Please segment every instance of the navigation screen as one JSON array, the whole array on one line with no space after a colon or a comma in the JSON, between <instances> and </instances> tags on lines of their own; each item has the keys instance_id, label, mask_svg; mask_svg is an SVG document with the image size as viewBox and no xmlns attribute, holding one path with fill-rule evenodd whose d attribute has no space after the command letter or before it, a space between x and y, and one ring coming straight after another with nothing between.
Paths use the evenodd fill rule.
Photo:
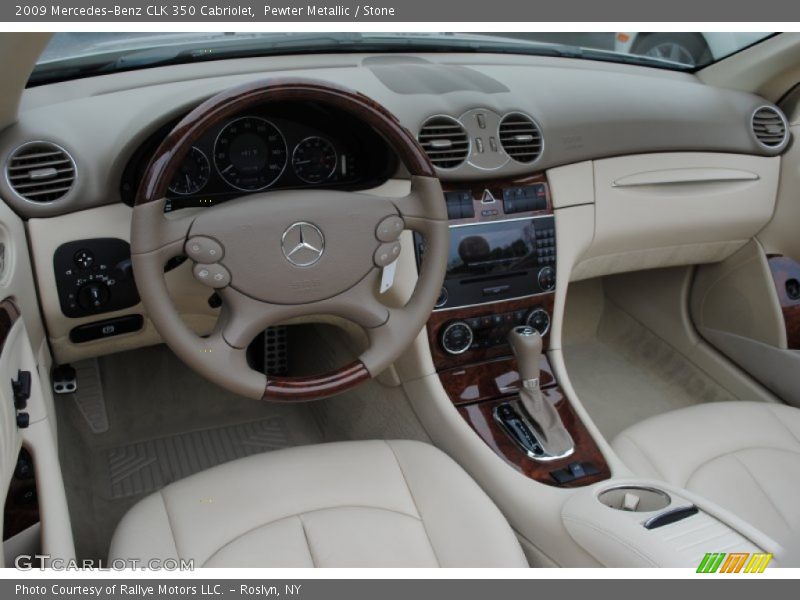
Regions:
<instances>
[{"instance_id":1,"label":"navigation screen","mask_svg":"<svg viewBox=\"0 0 800 600\"><path fill-rule=\"evenodd\" d=\"M533 219L518 220L451 227L450 248L448 262L448 277L482 276L499 274L537 268L536 235Z\"/></svg>"}]
</instances>

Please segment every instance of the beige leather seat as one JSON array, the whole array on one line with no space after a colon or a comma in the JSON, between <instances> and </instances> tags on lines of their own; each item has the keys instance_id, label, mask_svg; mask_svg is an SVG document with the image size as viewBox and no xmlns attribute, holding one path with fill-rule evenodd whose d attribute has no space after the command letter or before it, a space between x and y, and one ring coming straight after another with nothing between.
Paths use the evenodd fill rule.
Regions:
<instances>
[{"instance_id":1,"label":"beige leather seat","mask_svg":"<svg viewBox=\"0 0 800 600\"><path fill-rule=\"evenodd\" d=\"M778 541L796 544L800 538L800 409L783 405L749 402L723 402L698 405L653 417L625 430L613 441L612 446L626 464L639 476L664 480L706 497L757 527Z\"/></svg>"},{"instance_id":2,"label":"beige leather seat","mask_svg":"<svg viewBox=\"0 0 800 600\"><path fill-rule=\"evenodd\" d=\"M409 441L364 441L301 447L252 456L219 466L170 485L136 504L120 522L111 544L110 558L177 558L194 559L196 567L363 567L367 566L436 567L528 567L526 560L511 528L492 501L452 459L430 445Z\"/></svg>"}]
</instances>

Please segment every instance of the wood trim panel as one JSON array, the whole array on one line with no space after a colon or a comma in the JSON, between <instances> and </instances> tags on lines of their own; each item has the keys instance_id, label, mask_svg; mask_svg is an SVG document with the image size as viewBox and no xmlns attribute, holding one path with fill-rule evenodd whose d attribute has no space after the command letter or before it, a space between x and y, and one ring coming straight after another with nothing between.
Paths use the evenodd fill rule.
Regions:
<instances>
[{"instance_id":1,"label":"wood trim panel","mask_svg":"<svg viewBox=\"0 0 800 600\"><path fill-rule=\"evenodd\" d=\"M553 208L546 176L544 173L538 173L530 176L498 179L475 182L466 181L462 182L442 182L444 192L470 190L472 197L475 216L471 218L451 219L449 224L460 224L488 222L513 218L522 218L528 216L539 216L553 214ZM547 208L543 210L512 213L505 214L503 203L503 188L514 187L535 184L544 184ZM493 204L483 204L482 200L485 190L489 190L497 201ZM493 209L497 212L492 214Z\"/></svg>"},{"instance_id":2,"label":"wood trim panel","mask_svg":"<svg viewBox=\"0 0 800 600\"><path fill-rule=\"evenodd\" d=\"M552 316L555 299L554 292L520 299L503 301L484 305L443 310L432 313L427 325L429 342L434 364L438 370L460 367L472 363L480 362L501 357L509 357L512 353L509 345L505 343L490 347L470 350L460 355L453 356L446 353L441 349L439 338L443 326L450 321L467 319L477 317L500 314L523 310L528 311L541 306ZM548 330L543 340L545 351L548 347L550 334Z\"/></svg>"},{"instance_id":3,"label":"wood trim panel","mask_svg":"<svg viewBox=\"0 0 800 600\"><path fill-rule=\"evenodd\" d=\"M493 410L499 404L514 397L510 396L489 401L459 406L458 410L472 428L490 448L519 472L543 484L560 487L580 487L610 478L610 470L600 450L588 430L573 409L559 387L552 387L543 391L547 399L555 405L564 424L575 442L575 451L571 456L557 460L544 462L530 459L500 427L493 417ZM573 462L591 462L600 471L595 475L591 475L560 486L551 475L552 471L563 469Z\"/></svg>"},{"instance_id":4,"label":"wood trim panel","mask_svg":"<svg viewBox=\"0 0 800 600\"><path fill-rule=\"evenodd\" d=\"M372 377L362 361L355 361L337 370L325 374L300 377L269 377L262 400L285 402L316 400L334 395L365 381Z\"/></svg>"},{"instance_id":5,"label":"wood trim panel","mask_svg":"<svg viewBox=\"0 0 800 600\"><path fill-rule=\"evenodd\" d=\"M790 297L787 286L787 282L796 281L800 286L800 263L782 255L769 255L768 261L784 318L786 330L788 349L800 350L800 297L796 298Z\"/></svg>"},{"instance_id":6,"label":"wood trim panel","mask_svg":"<svg viewBox=\"0 0 800 600\"><path fill-rule=\"evenodd\" d=\"M439 375L444 388L453 403L457 405L484 401L515 393L522 386L517 368L516 360L512 357L498 359L440 371ZM546 355L542 354L540 365L540 384L543 389L557 384Z\"/></svg>"},{"instance_id":7,"label":"wood trim panel","mask_svg":"<svg viewBox=\"0 0 800 600\"><path fill-rule=\"evenodd\" d=\"M5 299L0 304L0 351L1 353L12 327L21 315L19 310L13 301L9 299Z\"/></svg>"},{"instance_id":8,"label":"wood trim panel","mask_svg":"<svg viewBox=\"0 0 800 600\"><path fill-rule=\"evenodd\" d=\"M414 136L384 107L362 93L340 86L310 79L296 78L275 78L245 84L217 94L194 109L179 122L161 143L150 161L136 196L135 205L152 202L164 197L182 159L206 130L237 114L253 107L275 102L302 101L317 102L343 110L353 115L382 134L411 174L416 176L437 177L434 167Z\"/></svg>"}]
</instances>

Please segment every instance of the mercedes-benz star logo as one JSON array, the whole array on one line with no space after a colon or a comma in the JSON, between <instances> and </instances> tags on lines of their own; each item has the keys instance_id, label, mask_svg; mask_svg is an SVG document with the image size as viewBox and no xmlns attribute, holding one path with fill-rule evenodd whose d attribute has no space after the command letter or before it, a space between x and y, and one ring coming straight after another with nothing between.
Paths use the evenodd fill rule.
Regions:
<instances>
[{"instance_id":1,"label":"mercedes-benz star logo","mask_svg":"<svg viewBox=\"0 0 800 600\"><path fill-rule=\"evenodd\" d=\"M309 222L296 222L287 228L283 234L281 243L284 256L288 261L297 266L303 267L312 265L320 259L324 252L324 237L319 228Z\"/></svg>"}]
</instances>

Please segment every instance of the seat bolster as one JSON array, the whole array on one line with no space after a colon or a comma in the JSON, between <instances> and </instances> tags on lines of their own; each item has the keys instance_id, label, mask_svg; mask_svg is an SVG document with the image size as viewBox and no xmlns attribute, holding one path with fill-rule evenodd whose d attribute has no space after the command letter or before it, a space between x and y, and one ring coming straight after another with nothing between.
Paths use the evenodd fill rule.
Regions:
<instances>
[{"instance_id":1,"label":"seat bolster","mask_svg":"<svg viewBox=\"0 0 800 600\"><path fill-rule=\"evenodd\" d=\"M392 448L421 518L440 567L528 567L528 563L513 531L503 515L489 497L460 466L447 455L426 444L409 441L391 441L387 443ZM481 552L476 553L474 539L484 540Z\"/></svg>"},{"instance_id":2,"label":"seat bolster","mask_svg":"<svg viewBox=\"0 0 800 600\"><path fill-rule=\"evenodd\" d=\"M113 559L161 560L168 559L178 559L182 557L177 547L164 499L162 493L155 493L145 498L129 510L118 525L111 542L109 556Z\"/></svg>"}]
</instances>

